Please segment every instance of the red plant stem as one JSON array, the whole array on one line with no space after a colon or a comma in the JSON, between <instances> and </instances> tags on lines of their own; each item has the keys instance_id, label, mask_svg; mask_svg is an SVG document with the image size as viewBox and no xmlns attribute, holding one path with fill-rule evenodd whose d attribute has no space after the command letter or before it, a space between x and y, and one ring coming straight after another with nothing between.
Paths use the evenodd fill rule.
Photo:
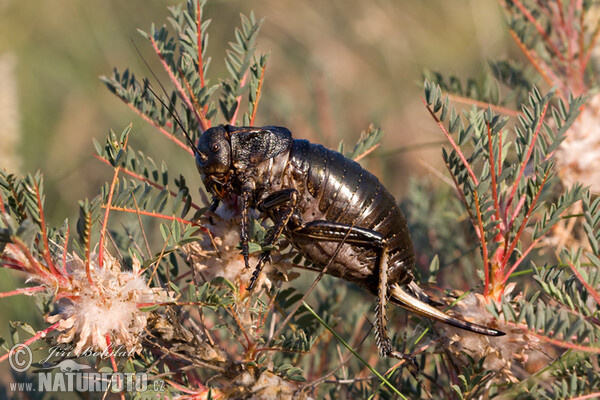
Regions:
<instances>
[{"instance_id":1,"label":"red plant stem","mask_svg":"<svg viewBox=\"0 0 600 400\"><path fill-rule=\"evenodd\" d=\"M533 53L529 51L521 41L513 30L509 30L509 34L510 34L517 45L535 68L549 85L554 86L559 86L558 90L562 92L560 81L555 74L551 72L545 62L534 57ZM542 64L545 67L542 70ZM552 78L548 76L552 74Z\"/></svg>"},{"instance_id":2,"label":"red plant stem","mask_svg":"<svg viewBox=\"0 0 600 400\"><path fill-rule=\"evenodd\" d=\"M68 244L69 242L70 228L68 224L65 236L65 242L63 250L62 261L62 270L64 275L67 276L68 274L66 266L67 262Z\"/></svg>"},{"instance_id":3,"label":"red plant stem","mask_svg":"<svg viewBox=\"0 0 600 400\"><path fill-rule=\"evenodd\" d=\"M105 337L108 347L108 351L110 356L111 364L113 371L113 372L117 372L118 369L116 361L114 355L109 333L106 333ZM125 400L124 394L122 391L120 394L121 400ZM118 380L122 379L122 377L118 376L117 377ZM121 386L119 380L118 382L119 386Z\"/></svg>"},{"instance_id":4,"label":"red plant stem","mask_svg":"<svg viewBox=\"0 0 600 400\"><path fill-rule=\"evenodd\" d=\"M0 210L2 213L6 213L6 210L4 206L4 202L2 197L0 193Z\"/></svg>"},{"instance_id":5,"label":"red plant stem","mask_svg":"<svg viewBox=\"0 0 600 400\"><path fill-rule=\"evenodd\" d=\"M131 104L127 102L124 98L120 97L123 102L131 109L143 119L157 129L161 133L176 144L176 145L180 147L192 155L194 155L193 151L190 147L179 140L171 133L166 130L146 115L141 112L135 107Z\"/></svg>"},{"instance_id":6,"label":"red plant stem","mask_svg":"<svg viewBox=\"0 0 600 400\"><path fill-rule=\"evenodd\" d=\"M250 126L254 126L254 124L256 113L261 96L262 89L266 67L266 63L261 69L261 75L259 79L258 87L256 93L256 98L250 120Z\"/></svg>"},{"instance_id":7,"label":"red plant stem","mask_svg":"<svg viewBox=\"0 0 600 400\"><path fill-rule=\"evenodd\" d=\"M550 343L559 347L577 350L579 351L591 353L596 353L600 354L600 347L595 347L578 345L573 343L550 338L546 336L538 334L527 329L522 328L526 333L546 342Z\"/></svg>"},{"instance_id":8,"label":"red plant stem","mask_svg":"<svg viewBox=\"0 0 600 400\"><path fill-rule=\"evenodd\" d=\"M13 245L26 257L29 264L30 268L25 267L26 271L32 274L54 283L57 278L62 275L57 276L49 272L47 268L36 260L27 246L17 237L12 237ZM6 246L12 246L10 244Z\"/></svg>"},{"instance_id":9,"label":"red plant stem","mask_svg":"<svg viewBox=\"0 0 600 400\"><path fill-rule=\"evenodd\" d=\"M477 214L477 218L478 226L480 233L480 240L482 248L482 252L484 267L485 282L484 285L484 296L487 297L489 292L490 280L489 261L488 256L488 252L484 229L479 203L478 194L476 190L474 190L474 197Z\"/></svg>"},{"instance_id":10,"label":"red plant stem","mask_svg":"<svg viewBox=\"0 0 600 400\"><path fill-rule=\"evenodd\" d=\"M203 59L202 30L201 32L202 18L202 7L199 1L197 4L197 22L196 20L197 28L197 39L198 61L198 73L200 80L201 88L205 87Z\"/></svg>"},{"instance_id":11,"label":"red plant stem","mask_svg":"<svg viewBox=\"0 0 600 400\"><path fill-rule=\"evenodd\" d=\"M138 180L146 183L152 186L161 191L167 189L166 187L161 185L125 168L121 167L121 171L126 174ZM95 154L93 156L100 161L110 166L110 162L99 156ZM196 210L200 210L200 207L194 203L191 203L190 206ZM172 197L176 197L178 194L173 191L169 190L169 192Z\"/></svg>"},{"instance_id":12,"label":"red plant stem","mask_svg":"<svg viewBox=\"0 0 600 400\"><path fill-rule=\"evenodd\" d=\"M578 75L579 79L578 84L579 84L578 91L580 93L584 92L585 80L584 82L585 74L585 68L582 68L584 57L584 49L585 45L584 36L584 29L583 29L585 21L584 22L585 11L581 8L580 15L579 27L580 26L579 32L578 43L579 47L578 56L579 68Z\"/></svg>"},{"instance_id":13,"label":"red plant stem","mask_svg":"<svg viewBox=\"0 0 600 400\"><path fill-rule=\"evenodd\" d=\"M33 343L40 339L45 337L48 333L56 329L59 324L59 322L56 323L43 330L38 332L33 336L29 339L22 343L22 345L27 346L28 346ZM11 352L9 352L0 357L0 363L7 359L11 354Z\"/></svg>"},{"instance_id":14,"label":"red plant stem","mask_svg":"<svg viewBox=\"0 0 600 400\"><path fill-rule=\"evenodd\" d=\"M49 288L45 286L35 286L33 287L20 288L12 291L0 293L0 298L8 297L16 295L27 294L36 293L41 291L45 291Z\"/></svg>"},{"instance_id":15,"label":"red plant stem","mask_svg":"<svg viewBox=\"0 0 600 400\"><path fill-rule=\"evenodd\" d=\"M40 192L37 182L35 184L35 191L37 204L40 214L40 224L41 234L43 242L44 247L43 252L43 256L50 271L57 279L64 280L64 278L61 273L57 270L50 253L47 232L44 212L43 209Z\"/></svg>"},{"instance_id":16,"label":"red plant stem","mask_svg":"<svg viewBox=\"0 0 600 400\"><path fill-rule=\"evenodd\" d=\"M229 309L230 314L233 318L241 331L242 332L247 343L247 346L244 346L246 351L247 350L251 348L252 348L252 342L246 332L241 322L236 314L234 309L232 306L228 306L228 311Z\"/></svg>"},{"instance_id":17,"label":"red plant stem","mask_svg":"<svg viewBox=\"0 0 600 400\"><path fill-rule=\"evenodd\" d=\"M442 131L450 143L454 150L455 150L472 179L475 187L478 186L479 183L477 178L469 164L464 155L455 142L450 134L446 129L442 122L438 118L430 107L422 97L422 101L426 107L430 114Z\"/></svg>"},{"instance_id":18,"label":"red plant stem","mask_svg":"<svg viewBox=\"0 0 600 400\"><path fill-rule=\"evenodd\" d=\"M459 197L469 215L469 218L473 225L474 229L478 236L480 234L479 230L477 228L476 219L471 210L462 191L458 182L455 177L452 173L448 164L446 164L446 167L453 181Z\"/></svg>"},{"instance_id":19,"label":"red plant stem","mask_svg":"<svg viewBox=\"0 0 600 400\"><path fill-rule=\"evenodd\" d=\"M590 286L585 280L581 274L573 264L569 261L568 260L568 264L574 274L577 278L588 291L590 294L594 299L599 306L600 304L600 293Z\"/></svg>"},{"instance_id":20,"label":"red plant stem","mask_svg":"<svg viewBox=\"0 0 600 400\"><path fill-rule=\"evenodd\" d=\"M15 262L7 262L4 261L0 262L0 267L11 269L23 272L25 272L25 271L22 265ZM7 259L5 258L3 257L3 259Z\"/></svg>"},{"instance_id":21,"label":"red plant stem","mask_svg":"<svg viewBox=\"0 0 600 400\"><path fill-rule=\"evenodd\" d=\"M169 229L169 234L164 243L159 256L155 263L154 262L155 267L149 277L147 281L147 285L149 288L152 280L153 280L154 276L157 271L160 264L164 256L167 246L172 234L172 230ZM145 269L141 271L141 272L145 273L151 266L153 264L149 264ZM166 271L168 275L167 278L169 281L170 277L169 270L167 269Z\"/></svg>"},{"instance_id":22,"label":"red plant stem","mask_svg":"<svg viewBox=\"0 0 600 400\"><path fill-rule=\"evenodd\" d=\"M453 101L463 104L474 105L478 107L483 109L490 108L494 111L503 114L511 116L516 117L522 114L521 112L508 108L480 101L478 101L464 97L453 94L447 94L448 98Z\"/></svg>"},{"instance_id":23,"label":"red plant stem","mask_svg":"<svg viewBox=\"0 0 600 400\"><path fill-rule=\"evenodd\" d=\"M541 183L538 191L530 206L528 211L524 218L518 231L513 240L502 261L503 266L507 264L508 260L515 248L520 239L521 236L538 201L546 182L550 172L550 169L548 169Z\"/></svg>"},{"instance_id":24,"label":"red plant stem","mask_svg":"<svg viewBox=\"0 0 600 400\"><path fill-rule=\"evenodd\" d=\"M180 391L191 395L198 395L202 394L207 391L207 389L202 387L201 391L194 390L190 389L187 387L170 380L165 380L165 382L169 383L171 386ZM192 398L194 399L197 397L193 396ZM199 395L198 398L202 398Z\"/></svg>"},{"instance_id":25,"label":"red plant stem","mask_svg":"<svg viewBox=\"0 0 600 400\"><path fill-rule=\"evenodd\" d=\"M207 120L203 110L194 94L190 85L186 78L181 70L179 70L181 79L182 79L194 105L198 111L197 114L200 118L200 125L203 131L210 128L211 124L210 120Z\"/></svg>"},{"instance_id":26,"label":"red plant stem","mask_svg":"<svg viewBox=\"0 0 600 400\"><path fill-rule=\"evenodd\" d=\"M502 155L502 132L499 133L498 142L499 155L498 160L498 175L499 177L502 173L502 164L503 160Z\"/></svg>"},{"instance_id":27,"label":"red plant stem","mask_svg":"<svg viewBox=\"0 0 600 400\"><path fill-rule=\"evenodd\" d=\"M173 221L176 221L186 225L192 225L198 227L202 232L208 233L208 229L199 224L195 222L186 220L181 218L170 216L164 214L160 214L153 212L149 212L140 210L136 210L119 207L111 206L110 210L126 212L139 214Z\"/></svg>"},{"instance_id":28,"label":"red plant stem","mask_svg":"<svg viewBox=\"0 0 600 400\"><path fill-rule=\"evenodd\" d=\"M500 214L500 210L498 198L497 186L495 168L495 163L493 149L493 145L490 124L486 122L487 128L488 143L489 155L489 160L491 173L492 185L492 196L494 201L494 205L496 212L496 217L498 221L501 221ZM502 133L500 130L499 134L501 137Z\"/></svg>"},{"instance_id":29,"label":"red plant stem","mask_svg":"<svg viewBox=\"0 0 600 400\"><path fill-rule=\"evenodd\" d=\"M362 153L358 155L352 160L357 161L358 161L365 157L379 147L381 143L378 143L376 144Z\"/></svg>"},{"instance_id":30,"label":"red plant stem","mask_svg":"<svg viewBox=\"0 0 600 400\"><path fill-rule=\"evenodd\" d=\"M528 162L535 148L535 144L543 123L547 110L549 103L547 102L542 110L540 114L539 121L534 133L527 153L525 157L522 161L520 170L516 180L514 181L512 189L509 197L508 198L508 204L510 205L514 197L520 181L526 168Z\"/></svg>"},{"instance_id":31,"label":"red plant stem","mask_svg":"<svg viewBox=\"0 0 600 400\"><path fill-rule=\"evenodd\" d=\"M88 226L87 235L85 239L86 246L85 251L85 262L86 262L85 266L87 278L90 285L93 285L93 281L91 277L90 267L91 247L91 229L92 225L91 220L91 215L87 213L86 218L86 225Z\"/></svg>"},{"instance_id":32,"label":"red plant stem","mask_svg":"<svg viewBox=\"0 0 600 400\"><path fill-rule=\"evenodd\" d=\"M120 166L116 166L114 170L113 178L110 186L106 209L105 208L105 213L100 234L98 262L99 269L103 269L103 263L104 245L107 226L109 216L111 208L112 200L116 183L120 169ZM91 284L91 275L89 269L86 272Z\"/></svg>"},{"instance_id":33,"label":"red plant stem","mask_svg":"<svg viewBox=\"0 0 600 400\"><path fill-rule=\"evenodd\" d=\"M510 276L518 267L522 261L524 261L527 256L530 252L539 242L543 237L543 235L532 242L528 247L522 254L517 261L513 264L509 270L505 275L503 280L503 284L507 284L506 283Z\"/></svg>"},{"instance_id":34,"label":"red plant stem","mask_svg":"<svg viewBox=\"0 0 600 400\"><path fill-rule=\"evenodd\" d=\"M593 393L581 396L571 398L570 400L580 400L595 399L600 398L600 392L596 392L594 393Z\"/></svg>"},{"instance_id":35,"label":"red plant stem","mask_svg":"<svg viewBox=\"0 0 600 400\"><path fill-rule=\"evenodd\" d=\"M155 52L158 56L163 67L163 68L176 88L183 100L185 102L189 109L193 111L195 115L203 130L207 129L202 123L202 119L198 113L198 112L189 99L184 90L181 86L178 80L164 58L164 57L159 49L157 44L153 37L150 36L150 41L153 48Z\"/></svg>"},{"instance_id":36,"label":"red plant stem","mask_svg":"<svg viewBox=\"0 0 600 400\"><path fill-rule=\"evenodd\" d=\"M566 61L566 60L560 51L552 41L544 29L539 23L527 9L519 0L513 0L513 2L519 9L531 24L535 27L538 32L544 39L552 50L561 61Z\"/></svg>"},{"instance_id":37,"label":"red plant stem","mask_svg":"<svg viewBox=\"0 0 600 400\"><path fill-rule=\"evenodd\" d=\"M509 223L508 226L507 232L511 230L514 224L514 222L520 211L526 200L526 196L527 195L523 194L520 199L519 202L515 208L513 214Z\"/></svg>"},{"instance_id":38,"label":"red plant stem","mask_svg":"<svg viewBox=\"0 0 600 400\"><path fill-rule=\"evenodd\" d=\"M581 71L582 76L592 55L592 51L594 48L600 34L600 25L599 23L596 27L591 40L586 49L585 50L582 46L581 52L586 54L585 55L584 60L581 66L580 65Z\"/></svg>"},{"instance_id":39,"label":"red plant stem","mask_svg":"<svg viewBox=\"0 0 600 400\"><path fill-rule=\"evenodd\" d=\"M563 12L563 8L562 1L560 0L556 0L561 24L562 27L565 28L565 21Z\"/></svg>"},{"instance_id":40,"label":"red plant stem","mask_svg":"<svg viewBox=\"0 0 600 400\"><path fill-rule=\"evenodd\" d=\"M242 95L241 94L237 97L236 101L237 103L236 108L232 117L230 121L230 125L235 125L235 122L237 118L237 115L239 111L241 104ZM248 71L246 71L242 78L240 82L240 88L242 88L245 84L246 78L247 80Z\"/></svg>"}]
</instances>

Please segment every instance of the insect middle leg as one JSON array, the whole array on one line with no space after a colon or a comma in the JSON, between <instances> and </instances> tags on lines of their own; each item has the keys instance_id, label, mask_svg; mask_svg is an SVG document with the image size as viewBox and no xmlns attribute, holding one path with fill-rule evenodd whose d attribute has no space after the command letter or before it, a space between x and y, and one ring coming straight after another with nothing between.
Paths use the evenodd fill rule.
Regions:
<instances>
[{"instance_id":1,"label":"insect middle leg","mask_svg":"<svg viewBox=\"0 0 600 400\"><path fill-rule=\"evenodd\" d=\"M375 231L350 225L321 220L317 220L306 224L293 230L293 234L316 239L337 242L345 241L346 243L360 246L374 250L377 254L378 288L378 303L376 309L376 329L377 343L380 351L383 356L389 356L401 359L412 359L409 355L404 354L394 350L387 331L387 323L386 308L388 300L388 290L389 286L388 277L388 249L387 242L381 234Z\"/></svg>"},{"instance_id":2,"label":"insect middle leg","mask_svg":"<svg viewBox=\"0 0 600 400\"><path fill-rule=\"evenodd\" d=\"M275 223L269 235L263 244L267 246L273 245L282 233L296 208L298 197L298 192L294 189L286 189L271 194L258 204L259 211L268 213ZM261 253L257 264L254 270L249 284L246 290L252 290L266 261L269 259L270 251L268 250ZM244 240L244 233L242 233L242 240Z\"/></svg>"}]
</instances>

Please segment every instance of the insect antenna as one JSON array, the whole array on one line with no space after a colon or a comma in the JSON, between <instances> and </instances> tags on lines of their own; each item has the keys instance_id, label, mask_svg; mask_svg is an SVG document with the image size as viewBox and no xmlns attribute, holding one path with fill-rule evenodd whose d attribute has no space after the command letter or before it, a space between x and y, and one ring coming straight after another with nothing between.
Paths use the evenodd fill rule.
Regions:
<instances>
[{"instance_id":1,"label":"insect antenna","mask_svg":"<svg viewBox=\"0 0 600 400\"><path fill-rule=\"evenodd\" d=\"M150 66L140 51L133 39L131 38L132 43L136 51L141 59L160 87L165 96L169 99L169 106L156 93L152 87L148 79L144 78L143 80L144 84L144 89L148 89L169 113L184 134L190 147L195 154L201 158L207 157L199 151L190 136L186 128L185 128L177 111L174 103L170 98L167 91Z\"/></svg>"}]
</instances>

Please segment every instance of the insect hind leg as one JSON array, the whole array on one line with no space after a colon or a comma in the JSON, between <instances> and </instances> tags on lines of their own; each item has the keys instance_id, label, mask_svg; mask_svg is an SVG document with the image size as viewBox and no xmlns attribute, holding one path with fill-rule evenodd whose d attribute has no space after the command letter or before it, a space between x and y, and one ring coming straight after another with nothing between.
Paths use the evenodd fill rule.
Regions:
<instances>
[{"instance_id":1,"label":"insect hind leg","mask_svg":"<svg viewBox=\"0 0 600 400\"><path fill-rule=\"evenodd\" d=\"M408 360L414 364L414 360L410 355L404 354L394 350L391 340L388 334L386 308L388 300L389 287L388 276L388 246L386 241L381 233L368 229L334 222L317 220L295 229L294 234L321 240L327 240L337 242L345 240L347 244L352 244L372 249L377 253L378 289L377 297L378 301L376 309L376 330L377 344L381 354L385 356Z\"/></svg>"},{"instance_id":2,"label":"insect hind leg","mask_svg":"<svg viewBox=\"0 0 600 400\"><path fill-rule=\"evenodd\" d=\"M376 308L376 337L378 347L382 356L391 357L410 361L412 364L416 365L414 358L411 355L402 353L394 350L391 340L388 334L387 325L387 306L389 289L388 274L388 249L387 244L384 240L379 252L378 259L379 282L377 295L378 301Z\"/></svg>"}]
</instances>

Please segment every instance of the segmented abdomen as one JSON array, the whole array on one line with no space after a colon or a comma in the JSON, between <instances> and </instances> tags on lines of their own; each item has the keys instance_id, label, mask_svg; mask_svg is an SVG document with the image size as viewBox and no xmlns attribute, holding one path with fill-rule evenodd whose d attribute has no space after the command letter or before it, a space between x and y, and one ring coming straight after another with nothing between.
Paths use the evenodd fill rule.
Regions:
<instances>
[{"instance_id":1,"label":"segmented abdomen","mask_svg":"<svg viewBox=\"0 0 600 400\"><path fill-rule=\"evenodd\" d=\"M298 210L304 223L316 220L326 220L373 230L383 235L387 242L389 253L388 271L390 283L408 283L412 278L410 271L414 263L413 249L405 218L393 197L374 175L365 170L357 163L336 152L304 140L294 140L287 163L286 172L291 177L286 186L292 186L298 190L300 195ZM378 280L374 252L360 246L345 245L329 268L328 273L353 281L375 292ZM296 247L310 260L322 266L327 265L337 246L337 243L294 236L287 232L288 236Z\"/></svg>"}]
</instances>

